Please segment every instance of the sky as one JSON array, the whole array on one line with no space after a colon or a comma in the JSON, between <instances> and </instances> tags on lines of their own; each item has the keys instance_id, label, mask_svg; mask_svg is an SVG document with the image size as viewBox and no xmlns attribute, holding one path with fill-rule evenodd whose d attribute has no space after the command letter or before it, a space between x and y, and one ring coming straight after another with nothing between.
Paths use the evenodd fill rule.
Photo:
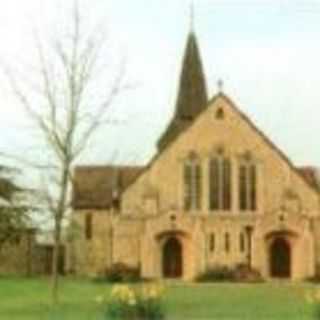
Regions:
<instances>
[{"instance_id":1,"label":"sky","mask_svg":"<svg viewBox=\"0 0 320 320\"><path fill-rule=\"evenodd\" d=\"M224 83L224 91L295 164L320 166L319 130L320 104L320 1L297 0L194 0L194 27L198 40L209 90L211 96L217 92L217 80L222 79ZM111 57L123 57L126 62L126 80L132 84L132 89L122 94L114 103L114 116L117 121L102 130L92 146L78 159L81 164L105 164L109 162L126 163L146 163L154 153L157 139L166 126L174 110L180 68L187 35L190 29L190 0L79 0L83 18L89 26L97 25L107 33ZM34 29L39 33L43 41L50 39L50 35L62 33L72 4L72 0L0 0L0 62L17 65L37 63L34 51ZM4 76L0 73L0 152L33 158L42 154L25 114L10 90Z\"/></svg>"}]
</instances>

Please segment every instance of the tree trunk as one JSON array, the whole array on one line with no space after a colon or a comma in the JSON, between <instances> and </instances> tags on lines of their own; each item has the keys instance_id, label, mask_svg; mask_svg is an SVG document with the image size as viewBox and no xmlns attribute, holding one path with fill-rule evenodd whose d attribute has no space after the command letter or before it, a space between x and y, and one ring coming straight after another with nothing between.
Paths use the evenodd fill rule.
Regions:
<instances>
[{"instance_id":1,"label":"tree trunk","mask_svg":"<svg viewBox=\"0 0 320 320\"><path fill-rule=\"evenodd\" d=\"M56 222L54 238L53 256L52 261L52 301L54 305L58 304L59 300L58 290L59 286L59 259L60 255L61 239L61 231L60 222Z\"/></svg>"},{"instance_id":2,"label":"tree trunk","mask_svg":"<svg viewBox=\"0 0 320 320\"><path fill-rule=\"evenodd\" d=\"M67 197L69 179L68 181L68 175L70 167L68 161L66 161L62 176L60 196L59 203L55 217L54 238L53 258L52 263L52 301L54 305L59 303L59 262L61 247L61 233L62 223L65 211L65 204Z\"/></svg>"}]
</instances>

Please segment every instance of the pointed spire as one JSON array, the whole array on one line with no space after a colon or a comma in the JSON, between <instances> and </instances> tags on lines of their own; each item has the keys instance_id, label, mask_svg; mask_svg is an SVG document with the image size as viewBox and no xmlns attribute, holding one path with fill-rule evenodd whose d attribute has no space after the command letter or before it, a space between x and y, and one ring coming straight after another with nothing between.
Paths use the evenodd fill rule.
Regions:
<instances>
[{"instance_id":1,"label":"pointed spire","mask_svg":"<svg viewBox=\"0 0 320 320\"><path fill-rule=\"evenodd\" d=\"M182 131L191 124L194 119L205 109L208 101L206 82L196 36L192 28L188 36L183 61L178 90L175 113L174 117L166 130L159 140L158 143L158 148L162 149L178 135ZM191 9L191 18L194 13ZM192 23L193 18L191 20Z\"/></svg>"},{"instance_id":2,"label":"pointed spire","mask_svg":"<svg viewBox=\"0 0 320 320\"><path fill-rule=\"evenodd\" d=\"M202 111L206 106L208 100L207 93L206 83L201 59L198 47L196 36L194 32L190 32L188 37L187 44L184 56L178 92L176 107L176 116L183 119L192 119Z\"/></svg>"}]
</instances>

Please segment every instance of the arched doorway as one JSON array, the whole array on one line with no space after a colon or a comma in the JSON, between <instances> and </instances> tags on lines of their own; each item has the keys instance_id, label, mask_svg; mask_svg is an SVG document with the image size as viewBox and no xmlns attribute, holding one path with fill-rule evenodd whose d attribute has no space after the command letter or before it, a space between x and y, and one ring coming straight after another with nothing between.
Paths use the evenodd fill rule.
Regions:
<instances>
[{"instance_id":1,"label":"arched doorway","mask_svg":"<svg viewBox=\"0 0 320 320\"><path fill-rule=\"evenodd\" d=\"M281 237L275 238L270 247L270 269L272 277L283 278L291 278L291 249L290 245L287 240Z\"/></svg>"},{"instance_id":2,"label":"arched doorway","mask_svg":"<svg viewBox=\"0 0 320 320\"><path fill-rule=\"evenodd\" d=\"M162 267L163 272L163 276L167 278L180 278L182 275L183 270L182 251L182 246L180 242L177 238L173 237L170 237L164 244L163 248Z\"/></svg>"}]
</instances>

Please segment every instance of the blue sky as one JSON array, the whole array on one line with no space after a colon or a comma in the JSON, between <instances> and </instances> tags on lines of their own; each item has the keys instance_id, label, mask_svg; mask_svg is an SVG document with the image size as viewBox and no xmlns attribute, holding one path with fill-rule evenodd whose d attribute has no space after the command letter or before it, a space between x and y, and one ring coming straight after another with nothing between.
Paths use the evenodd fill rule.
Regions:
<instances>
[{"instance_id":1,"label":"blue sky","mask_svg":"<svg viewBox=\"0 0 320 320\"><path fill-rule=\"evenodd\" d=\"M320 1L232 0L195 0L195 27L211 95L215 94L217 79L223 79L225 93L298 165L309 164L320 166L319 130L320 110ZM112 159L117 162L144 162L154 153L154 145L159 135L166 125L173 111L182 56L190 23L190 1L184 0L79 0L89 24L101 23L101 27L106 30L111 44L110 48L115 56L125 56L127 61L127 79L137 87L119 97L114 107L115 117L123 120L122 124L103 129L95 144L81 157L81 163L106 163ZM19 63L24 60L33 61L32 27L40 29L43 37L53 29L61 31L60 14L68 11L72 1L52 0L2 0L0 14L0 54L3 59ZM28 133L28 125L25 116L10 94L4 78L0 76L1 119L0 150L10 153L27 153L32 158L36 153L36 140L33 135Z\"/></svg>"}]
</instances>

